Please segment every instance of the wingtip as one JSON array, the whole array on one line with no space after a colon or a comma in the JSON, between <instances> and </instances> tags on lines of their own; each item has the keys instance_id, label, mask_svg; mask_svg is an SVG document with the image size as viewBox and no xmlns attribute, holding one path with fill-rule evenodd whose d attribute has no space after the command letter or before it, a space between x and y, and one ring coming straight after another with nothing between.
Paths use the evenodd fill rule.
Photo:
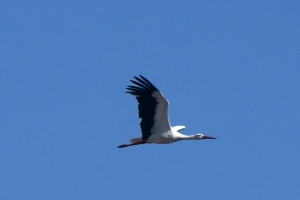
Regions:
<instances>
[{"instance_id":1,"label":"wingtip","mask_svg":"<svg viewBox=\"0 0 300 200\"><path fill-rule=\"evenodd\" d=\"M140 77L136 76L133 77L137 80L139 80L139 78ZM141 75L138 76L142 77Z\"/></svg>"}]
</instances>

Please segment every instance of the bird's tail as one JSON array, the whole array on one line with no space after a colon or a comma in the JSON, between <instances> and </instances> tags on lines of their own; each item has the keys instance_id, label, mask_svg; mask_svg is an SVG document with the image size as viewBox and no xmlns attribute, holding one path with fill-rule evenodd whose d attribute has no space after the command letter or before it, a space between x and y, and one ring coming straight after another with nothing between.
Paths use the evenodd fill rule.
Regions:
<instances>
[{"instance_id":1,"label":"bird's tail","mask_svg":"<svg viewBox=\"0 0 300 200\"><path fill-rule=\"evenodd\" d=\"M143 141L142 140L142 138L134 138L130 140L130 142L131 144L139 142Z\"/></svg>"}]
</instances>

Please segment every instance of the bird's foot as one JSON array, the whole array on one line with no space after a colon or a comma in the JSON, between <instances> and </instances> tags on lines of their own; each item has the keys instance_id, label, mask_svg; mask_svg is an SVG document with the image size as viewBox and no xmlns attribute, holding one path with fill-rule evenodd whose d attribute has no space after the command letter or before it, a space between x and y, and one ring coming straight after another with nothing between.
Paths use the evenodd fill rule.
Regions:
<instances>
[{"instance_id":1,"label":"bird's foot","mask_svg":"<svg viewBox=\"0 0 300 200\"><path fill-rule=\"evenodd\" d=\"M126 144L121 144L123 145L120 145L116 148L123 148L129 146Z\"/></svg>"}]
</instances>

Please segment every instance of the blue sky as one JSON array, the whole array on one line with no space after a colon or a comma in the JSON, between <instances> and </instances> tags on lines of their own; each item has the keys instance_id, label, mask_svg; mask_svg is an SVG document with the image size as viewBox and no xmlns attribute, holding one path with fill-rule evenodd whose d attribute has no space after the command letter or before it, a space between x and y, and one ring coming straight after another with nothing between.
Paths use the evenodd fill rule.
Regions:
<instances>
[{"instance_id":1,"label":"blue sky","mask_svg":"<svg viewBox=\"0 0 300 200\"><path fill-rule=\"evenodd\" d=\"M299 1L107 1L4 1L0 5L0 151L0 199L75 199L193 199L224 200L300 199L300 156L299 152L300 130L300 26ZM186 125L185 134L202 133L219 138L217 140L193 141L184 141L168 145L142 145L118 150L117 146L141 135L135 98L124 93L130 79L141 73L156 85L170 102L169 114L172 125Z\"/></svg>"}]
</instances>

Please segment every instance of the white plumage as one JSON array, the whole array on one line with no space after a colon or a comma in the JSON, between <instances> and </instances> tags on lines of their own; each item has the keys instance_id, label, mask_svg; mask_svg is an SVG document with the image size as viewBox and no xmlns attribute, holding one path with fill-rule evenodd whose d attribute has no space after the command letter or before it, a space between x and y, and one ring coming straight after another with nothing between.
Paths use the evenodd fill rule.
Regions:
<instances>
[{"instance_id":1,"label":"white plumage","mask_svg":"<svg viewBox=\"0 0 300 200\"><path fill-rule=\"evenodd\" d=\"M144 77L140 75L140 77L133 77L137 80L132 80L130 81L136 85L127 87L127 92L135 96L138 102L139 118L141 118L141 122L140 125L142 133L142 138L135 138L130 140L130 144L123 144L117 147L122 148L130 146L148 143L167 144L175 142L181 140L190 140L213 139L217 139L213 137L207 136L202 134L188 135L181 134L179 131L185 128L185 126L175 126L171 127L168 116L168 107L169 103L159 90L148 80Z\"/></svg>"}]
</instances>

